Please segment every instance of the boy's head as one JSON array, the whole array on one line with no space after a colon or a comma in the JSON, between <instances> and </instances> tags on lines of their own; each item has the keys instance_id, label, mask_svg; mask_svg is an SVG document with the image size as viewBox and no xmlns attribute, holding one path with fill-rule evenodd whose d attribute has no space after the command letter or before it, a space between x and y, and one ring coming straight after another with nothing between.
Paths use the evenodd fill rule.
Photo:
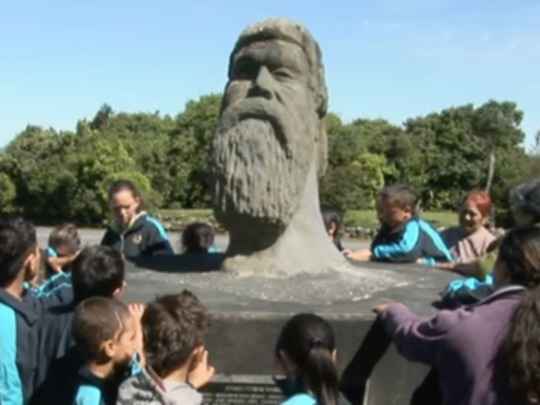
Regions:
<instances>
[{"instance_id":1,"label":"boy's head","mask_svg":"<svg viewBox=\"0 0 540 405\"><path fill-rule=\"evenodd\" d=\"M33 279L37 275L40 262L40 253L38 248L35 229L33 225L21 218L5 219L0 220L0 287L7 287L20 276L21 272L25 273L20 282Z\"/></svg>"},{"instance_id":2,"label":"boy's head","mask_svg":"<svg viewBox=\"0 0 540 405\"><path fill-rule=\"evenodd\" d=\"M412 218L416 213L416 209L417 199L415 194L410 187L400 184L387 186L379 193L376 204L378 218L382 225L387 226L390 230L394 230Z\"/></svg>"},{"instance_id":3,"label":"boy's head","mask_svg":"<svg viewBox=\"0 0 540 405\"><path fill-rule=\"evenodd\" d=\"M49 246L55 250L56 254L60 257L70 256L75 254L80 248L80 239L77 228L74 224L68 223L59 226L54 229L49 236L49 240L48 242Z\"/></svg>"},{"instance_id":4,"label":"boy's head","mask_svg":"<svg viewBox=\"0 0 540 405\"><path fill-rule=\"evenodd\" d=\"M537 178L533 180L519 185L513 188L510 192L510 205L516 226L525 226L540 223L540 179Z\"/></svg>"},{"instance_id":5,"label":"boy's head","mask_svg":"<svg viewBox=\"0 0 540 405\"><path fill-rule=\"evenodd\" d=\"M202 222L195 222L187 226L183 232L182 237L182 244L185 252L193 253L198 252L206 253L214 242L214 229L209 225Z\"/></svg>"},{"instance_id":6,"label":"boy's head","mask_svg":"<svg viewBox=\"0 0 540 405\"><path fill-rule=\"evenodd\" d=\"M145 353L147 362L161 378L165 378L176 370L191 364L196 349L203 345L203 339L208 327L207 309L191 292L184 290L181 294L166 295L147 305L142 320Z\"/></svg>"},{"instance_id":7,"label":"boy's head","mask_svg":"<svg viewBox=\"0 0 540 405\"><path fill-rule=\"evenodd\" d=\"M506 283L516 285L520 285L530 289L538 288L540 285L540 226L530 226L513 228L504 236L500 245L497 260L493 272L496 285L500 286Z\"/></svg>"},{"instance_id":8,"label":"boy's head","mask_svg":"<svg viewBox=\"0 0 540 405\"><path fill-rule=\"evenodd\" d=\"M327 232L330 237L334 239L338 237L341 225L341 221L339 213L335 210L325 209L322 212L322 216L325 227Z\"/></svg>"},{"instance_id":9,"label":"boy's head","mask_svg":"<svg viewBox=\"0 0 540 405\"><path fill-rule=\"evenodd\" d=\"M120 253L112 248L107 246L93 246L84 248L74 261L72 265L72 279L74 298L75 302L79 302L87 298L96 296L107 297L119 297L123 290L125 273L125 265Z\"/></svg>"},{"instance_id":10,"label":"boy's head","mask_svg":"<svg viewBox=\"0 0 540 405\"><path fill-rule=\"evenodd\" d=\"M120 301L111 298L99 297L93 297L85 300L78 305L75 311L72 324L72 334L78 348L85 357L86 361L101 364L112 362L115 366L123 366L129 363L137 348L137 341L136 322L126 305Z\"/></svg>"}]
</instances>

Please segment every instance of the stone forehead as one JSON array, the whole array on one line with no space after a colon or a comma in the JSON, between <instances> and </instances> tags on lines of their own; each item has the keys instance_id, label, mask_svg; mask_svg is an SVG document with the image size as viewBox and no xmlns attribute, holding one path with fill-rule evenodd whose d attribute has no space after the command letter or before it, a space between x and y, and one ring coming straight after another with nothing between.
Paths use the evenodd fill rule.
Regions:
<instances>
[{"instance_id":1,"label":"stone forehead","mask_svg":"<svg viewBox=\"0 0 540 405\"><path fill-rule=\"evenodd\" d=\"M309 86L314 94L319 117L323 117L326 113L328 98L324 75L324 70L321 51L319 46L311 34L303 25L284 18L272 18L254 24L243 30L238 39L230 56L228 77L231 78L234 64L235 53L242 48L254 42L261 41L281 40L298 45L305 54L309 70Z\"/></svg>"},{"instance_id":2,"label":"stone forehead","mask_svg":"<svg viewBox=\"0 0 540 405\"><path fill-rule=\"evenodd\" d=\"M277 18L273 19L268 19L254 24L246 28L240 35L236 43L231 55L234 55L241 48L253 42L268 40L281 40L295 44L302 48L305 53L310 65L320 63L318 47L317 43L307 29L302 25L283 18Z\"/></svg>"}]
</instances>

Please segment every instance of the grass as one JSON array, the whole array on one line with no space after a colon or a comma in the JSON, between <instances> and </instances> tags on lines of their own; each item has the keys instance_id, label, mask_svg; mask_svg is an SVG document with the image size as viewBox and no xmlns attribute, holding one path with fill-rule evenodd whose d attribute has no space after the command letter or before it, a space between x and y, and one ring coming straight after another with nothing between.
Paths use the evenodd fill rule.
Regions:
<instances>
[{"instance_id":1,"label":"grass","mask_svg":"<svg viewBox=\"0 0 540 405\"><path fill-rule=\"evenodd\" d=\"M211 209L162 209L158 211L159 217L174 218L178 219L195 218L213 218L213 213Z\"/></svg>"},{"instance_id":2,"label":"grass","mask_svg":"<svg viewBox=\"0 0 540 405\"><path fill-rule=\"evenodd\" d=\"M427 220L437 227L442 227L446 228L448 227L457 225L458 222L457 213L450 211L426 211L428 212L422 213L421 217Z\"/></svg>"},{"instance_id":3,"label":"grass","mask_svg":"<svg viewBox=\"0 0 540 405\"><path fill-rule=\"evenodd\" d=\"M197 221L207 222L213 225L217 225L211 209L165 209L158 212L160 219L166 223L170 229L170 227L181 229L189 223ZM347 211L344 216L344 225L347 227L360 227L368 229L374 229L378 227L378 221L374 210L355 210L353 211ZM451 211L426 211L421 214L422 218L427 220L439 228L452 226L457 224L457 214Z\"/></svg>"}]
</instances>

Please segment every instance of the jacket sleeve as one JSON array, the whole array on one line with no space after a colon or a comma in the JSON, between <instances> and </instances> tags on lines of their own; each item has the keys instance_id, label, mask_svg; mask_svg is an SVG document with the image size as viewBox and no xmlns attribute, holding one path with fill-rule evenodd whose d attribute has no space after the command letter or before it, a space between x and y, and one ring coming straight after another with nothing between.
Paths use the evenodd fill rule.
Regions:
<instances>
[{"instance_id":1,"label":"jacket sleeve","mask_svg":"<svg viewBox=\"0 0 540 405\"><path fill-rule=\"evenodd\" d=\"M53 306L60 304L67 304L73 302L73 291L71 278L71 274L62 272L52 277L43 284L36 288L32 291L35 295L46 307Z\"/></svg>"},{"instance_id":2,"label":"jacket sleeve","mask_svg":"<svg viewBox=\"0 0 540 405\"><path fill-rule=\"evenodd\" d=\"M438 354L447 341L449 332L460 320L466 314L464 310L448 311L440 311L434 316L430 318L422 318L413 313L406 307L402 304L396 303L390 305L380 316L386 330L392 338L400 354L411 361L419 362L434 366L435 365Z\"/></svg>"},{"instance_id":3,"label":"jacket sleeve","mask_svg":"<svg viewBox=\"0 0 540 405\"><path fill-rule=\"evenodd\" d=\"M141 253L145 256L162 255L173 255L174 253L173 249L170 243L169 238L163 226L155 218L148 217L147 231L145 240L144 249Z\"/></svg>"},{"instance_id":4,"label":"jacket sleeve","mask_svg":"<svg viewBox=\"0 0 540 405\"><path fill-rule=\"evenodd\" d=\"M101 246L110 246L113 244L112 239L112 233L110 229L108 227L100 243Z\"/></svg>"},{"instance_id":5,"label":"jacket sleeve","mask_svg":"<svg viewBox=\"0 0 540 405\"><path fill-rule=\"evenodd\" d=\"M417 221L410 221L407 225L400 240L392 243L378 243L375 241L372 246L372 253L374 260L381 261L406 262L415 262L421 255L421 251L419 245L420 227Z\"/></svg>"}]
</instances>

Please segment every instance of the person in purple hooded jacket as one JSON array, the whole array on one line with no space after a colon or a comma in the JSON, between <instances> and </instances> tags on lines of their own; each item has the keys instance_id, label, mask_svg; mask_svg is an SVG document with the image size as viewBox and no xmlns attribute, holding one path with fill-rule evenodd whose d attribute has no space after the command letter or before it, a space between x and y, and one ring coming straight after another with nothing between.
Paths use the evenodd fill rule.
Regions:
<instances>
[{"instance_id":1,"label":"person in purple hooded jacket","mask_svg":"<svg viewBox=\"0 0 540 405\"><path fill-rule=\"evenodd\" d=\"M509 381L515 379L511 374L512 368L507 364L513 364L515 351L502 350L503 344L510 331L509 326L526 290L532 290L540 285L540 227L530 226L512 230L504 238L501 245L494 272L496 291L485 299L473 305L462 307L456 310L442 310L431 318L420 318L401 303L388 303L377 306L375 310L387 333L391 336L399 352L409 360L424 363L434 368L437 373L443 404L462 405L482 404L486 405L517 404L516 391L511 389Z\"/></svg>"}]
</instances>

